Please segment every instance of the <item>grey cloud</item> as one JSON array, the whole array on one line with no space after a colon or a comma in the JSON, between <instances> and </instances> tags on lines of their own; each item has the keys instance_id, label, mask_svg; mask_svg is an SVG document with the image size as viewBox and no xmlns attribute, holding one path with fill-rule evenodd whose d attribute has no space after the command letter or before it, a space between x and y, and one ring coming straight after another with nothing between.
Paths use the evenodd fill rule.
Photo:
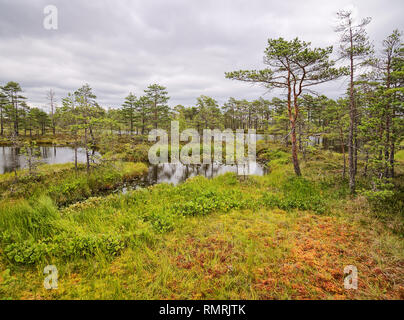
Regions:
<instances>
[{"instance_id":1,"label":"grey cloud","mask_svg":"<svg viewBox=\"0 0 404 320\"><path fill-rule=\"evenodd\" d=\"M172 107L177 104L192 105L200 94L210 95L223 104L231 95L237 98L255 99L268 92L263 88L224 79L224 72L238 69L263 68L262 55L268 38L282 36L289 39L297 36L318 46L335 45L339 37L333 32L333 19L337 10L350 4L350 0L328 3L321 1L289 1L243 0L203 1L191 0L113 1L102 0L92 1L52 1L59 13L59 30L45 30L42 25L44 7L51 3L47 0L27 1L17 0L0 0L0 85L11 80L20 82L31 105L42 106L46 104L46 90L54 88L59 99L87 82L93 87L100 104L109 107L119 106L130 90L139 96L147 85L154 82L167 86ZM372 16L373 20L367 31L377 46L394 28L404 29L401 16L404 6L401 1L390 1L388 5L384 2L359 0L352 3L357 7L360 17ZM339 81L317 88L322 93L335 97L345 93L345 82ZM279 93L272 92L264 96L268 98Z\"/></svg>"}]
</instances>

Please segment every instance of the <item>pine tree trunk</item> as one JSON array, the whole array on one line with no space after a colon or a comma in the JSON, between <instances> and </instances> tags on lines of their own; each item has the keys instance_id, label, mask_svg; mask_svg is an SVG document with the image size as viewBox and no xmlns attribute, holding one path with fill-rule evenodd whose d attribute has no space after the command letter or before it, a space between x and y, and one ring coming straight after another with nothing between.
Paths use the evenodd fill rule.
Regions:
<instances>
[{"instance_id":1,"label":"pine tree trunk","mask_svg":"<svg viewBox=\"0 0 404 320\"><path fill-rule=\"evenodd\" d=\"M28 163L29 171L29 175L32 175L32 149L30 146L28 149Z\"/></svg>"},{"instance_id":2,"label":"pine tree trunk","mask_svg":"<svg viewBox=\"0 0 404 320\"><path fill-rule=\"evenodd\" d=\"M394 161L395 145L396 141L395 130L393 123L391 123L391 133L389 157L390 168L390 172L389 176L392 178L394 178L395 174L394 169ZM393 108L392 113L392 119L396 118L395 117L395 111Z\"/></svg>"},{"instance_id":3,"label":"pine tree trunk","mask_svg":"<svg viewBox=\"0 0 404 320\"><path fill-rule=\"evenodd\" d=\"M3 117L3 108L0 108L0 123L1 127L0 130L0 134L2 137L4 132Z\"/></svg>"},{"instance_id":4,"label":"pine tree trunk","mask_svg":"<svg viewBox=\"0 0 404 320\"><path fill-rule=\"evenodd\" d=\"M15 114L14 131L16 136L20 135L19 134L19 129L18 124L19 120L18 115L18 102L14 100L16 99L13 96L13 102L12 102L14 105L15 110Z\"/></svg>"},{"instance_id":5,"label":"pine tree trunk","mask_svg":"<svg viewBox=\"0 0 404 320\"><path fill-rule=\"evenodd\" d=\"M77 173L78 167L77 151L77 141L75 141L74 148L74 158L75 170Z\"/></svg>"},{"instance_id":6,"label":"pine tree trunk","mask_svg":"<svg viewBox=\"0 0 404 320\"><path fill-rule=\"evenodd\" d=\"M350 29L351 46L350 61L350 109L349 113L350 119L349 131L348 144L348 149L349 157L348 155L349 163L349 183L350 193L353 194L355 193L355 177L354 154L354 136L355 114L354 91L354 70L353 51L352 53L353 47L352 30Z\"/></svg>"},{"instance_id":7,"label":"pine tree trunk","mask_svg":"<svg viewBox=\"0 0 404 320\"><path fill-rule=\"evenodd\" d=\"M87 136L87 128L85 128L85 145L86 161L86 165L87 173L89 173L90 169L90 161L88 149Z\"/></svg>"},{"instance_id":8,"label":"pine tree trunk","mask_svg":"<svg viewBox=\"0 0 404 320\"><path fill-rule=\"evenodd\" d=\"M390 161L389 162L390 154L390 129L390 119L389 112L388 110L386 117L386 125L385 129L386 131L386 135L384 155L385 174L384 174L386 178L389 178L390 174L390 167L389 169Z\"/></svg>"},{"instance_id":9,"label":"pine tree trunk","mask_svg":"<svg viewBox=\"0 0 404 320\"><path fill-rule=\"evenodd\" d=\"M366 151L366 156L365 163L364 172L363 174L366 178L368 169L369 157L369 153L370 152Z\"/></svg>"},{"instance_id":10,"label":"pine tree trunk","mask_svg":"<svg viewBox=\"0 0 404 320\"><path fill-rule=\"evenodd\" d=\"M340 140L343 156L343 170L342 177L345 181L346 171L346 160L345 147L343 135L342 127L340 127Z\"/></svg>"},{"instance_id":11,"label":"pine tree trunk","mask_svg":"<svg viewBox=\"0 0 404 320\"><path fill-rule=\"evenodd\" d=\"M386 108L386 125L385 129L386 131L385 152L385 177L387 178L392 177L391 173L391 167L390 169L391 163L390 155L391 143L391 138L390 134L391 128L391 107L389 103L387 103ZM387 82L386 84L387 90L390 89L390 61L388 61L387 68Z\"/></svg>"},{"instance_id":12,"label":"pine tree trunk","mask_svg":"<svg viewBox=\"0 0 404 320\"><path fill-rule=\"evenodd\" d=\"M297 176L301 176L301 173L298 160L297 149L296 130L295 125L295 121L292 121L291 124L292 127L291 132L292 151L292 158L294 169L295 172Z\"/></svg>"},{"instance_id":13,"label":"pine tree trunk","mask_svg":"<svg viewBox=\"0 0 404 320\"><path fill-rule=\"evenodd\" d=\"M89 127L89 131L91 139L92 146L94 147L95 145L95 140L91 124Z\"/></svg>"},{"instance_id":14,"label":"pine tree trunk","mask_svg":"<svg viewBox=\"0 0 404 320\"><path fill-rule=\"evenodd\" d=\"M394 158L395 146L394 142L392 142L390 148L389 163L390 161L390 172L389 176L390 178L394 178L395 177L394 166Z\"/></svg>"},{"instance_id":15,"label":"pine tree trunk","mask_svg":"<svg viewBox=\"0 0 404 320\"><path fill-rule=\"evenodd\" d=\"M302 138L302 127L300 122L298 126L299 131L298 136L299 147L299 151L301 152L303 151Z\"/></svg>"},{"instance_id":16,"label":"pine tree trunk","mask_svg":"<svg viewBox=\"0 0 404 320\"><path fill-rule=\"evenodd\" d=\"M357 125L355 122L354 127L354 172L355 176L357 175L357 171L358 157L358 147L357 130Z\"/></svg>"}]
</instances>

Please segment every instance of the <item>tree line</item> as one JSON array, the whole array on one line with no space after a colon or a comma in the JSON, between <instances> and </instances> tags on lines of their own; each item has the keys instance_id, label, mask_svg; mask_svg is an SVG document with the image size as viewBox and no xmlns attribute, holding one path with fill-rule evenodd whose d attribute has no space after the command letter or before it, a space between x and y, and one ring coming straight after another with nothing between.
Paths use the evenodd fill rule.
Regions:
<instances>
[{"instance_id":1,"label":"tree line","mask_svg":"<svg viewBox=\"0 0 404 320\"><path fill-rule=\"evenodd\" d=\"M179 121L181 129L194 128L201 132L205 129L255 129L260 133L272 135L291 148L291 153L295 174L301 175L298 152L304 157L310 148L310 140L321 139L324 148L334 147L343 154L342 179L348 178L351 192L355 192L359 157L366 163L362 174L377 177L375 184L385 183L394 176L395 154L403 137L403 109L404 51L400 31L394 30L382 43L382 50L376 53L365 29L372 19L366 18L355 24L350 11L340 11L337 16L340 22L335 31L341 35L336 61L332 59L333 47L313 48L311 44L297 38L289 41L282 38L269 39L264 54L264 62L268 67L261 70L242 70L225 73L228 79L260 84L269 89L280 89L283 95L268 100L261 97L252 101L230 97L222 106L214 98L203 95L197 98L194 106L177 105L171 109L168 105L169 98L167 88L158 84L151 84L138 97L132 91L124 98L120 107L107 109L100 106L91 87L87 84L64 97L59 104L52 88L47 93L48 111L28 106L20 85L12 80L0 88L0 134L16 137L20 135L43 135L48 132L54 134L67 132L74 137L75 145L96 146L96 133L108 131L112 133L144 136L153 128L169 129L171 119ZM323 83L333 81L339 78L348 79L348 85L344 95L335 100L314 92L312 88Z\"/></svg>"},{"instance_id":2,"label":"tree line","mask_svg":"<svg viewBox=\"0 0 404 320\"><path fill-rule=\"evenodd\" d=\"M269 40L264 55L264 62L268 67L261 70L242 70L226 73L226 78L247 82L260 84L269 89L280 88L286 92L286 102L290 133L292 159L296 175L301 175L297 150L299 146L297 139L299 126L303 125L302 106L304 101L303 92L316 85L342 77L348 77L349 83L345 99L340 99L330 111L334 116L331 120L325 114L322 119L337 127L343 149L347 144L348 158L349 191L354 195L356 188L356 178L358 171L358 157L360 152L365 158L365 175L367 175L369 167L378 179L375 184L388 184L388 179L394 177L394 156L397 145L402 140L403 126L403 55L404 51L400 32L396 29L382 43L383 50L376 54L366 32L366 26L371 22L371 18L366 18L357 23L353 20L352 12L342 10L337 13L339 24L334 30L340 34L338 61L347 61L347 66L335 67L337 62L329 58L334 48L313 48L310 43L297 39L289 41L282 38ZM344 149L344 177L346 169L345 154ZM346 130L346 121L348 121L348 130Z\"/></svg>"}]
</instances>

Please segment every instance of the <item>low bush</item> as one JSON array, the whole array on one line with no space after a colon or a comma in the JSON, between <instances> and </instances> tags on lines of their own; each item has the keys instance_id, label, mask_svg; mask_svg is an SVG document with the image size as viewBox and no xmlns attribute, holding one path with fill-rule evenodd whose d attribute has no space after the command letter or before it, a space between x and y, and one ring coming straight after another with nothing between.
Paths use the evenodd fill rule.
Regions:
<instances>
[{"instance_id":1,"label":"low bush","mask_svg":"<svg viewBox=\"0 0 404 320\"><path fill-rule=\"evenodd\" d=\"M4 252L8 259L13 263L26 264L33 264L55 257L65 259L83 258L95 255L102 252L107 257L112 257L119 253L127 244L129 237L122 235L74 235L66 236L64 233L50 238L46 238L35 241L31 239L21 242L15 242L5 245ZM7 239L4 234L2 237L3 241Z\"/></svg>"},{"instance_id":2,"label":"low bush","mask_svg":"<svg viewBox=\"0 0 404 320\"><path fill-rule=\"evenodd\" d=\"M324 213L326 209L326 200L324 195L313 184L313 183L301 177L291 177L284 182L280 187L281 192L279 193L267 192L262 195L262 202L269 208L277 207L284 210L298 209L301 210L311 210L317 213Z\"/></svg>"}]
</instances>

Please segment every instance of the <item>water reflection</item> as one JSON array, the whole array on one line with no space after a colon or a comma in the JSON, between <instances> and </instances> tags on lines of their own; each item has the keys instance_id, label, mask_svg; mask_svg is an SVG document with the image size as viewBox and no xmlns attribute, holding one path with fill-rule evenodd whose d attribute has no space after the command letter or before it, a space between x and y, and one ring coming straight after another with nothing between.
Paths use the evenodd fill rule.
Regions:
<instances>
[{"instance_id":1,"label":"water reflection","mask_svg":"<svg viewBox=\"0 0 404 320\"><path fill-rule=\"evenodd\" d=\"M151 165L147 174L142 181L142 185L150 185L158 183L168 183L177 184L184 181L189 178L200 175L210 178L228 172L233 172L239 175L262 175L266 174L266 168L260 164L251 162L243 166L218 164L204 165L185 165L180 163L176 164L167 163L156 165ZM11 172L17 169L26 168L27 164L25 157L19 148L13 148L4 146L0 148L0 173ZM72 162L74 161L74 149L69 147L41 146L37 148L40 152L43 163L54 164ZM84 163L86 159L85 149L79 148L77 154L78 162Z\"/></svg>"},{"instance_id":2,"label":"water reflection","mask_svg":"<svg viewBox=\"0 0 404 320\"><path fill-rule=\"evenodd\" d=\"M186 180L187 179L199 175L204 176L209 178L229 172L233 172L239 175L262 175L266 174L267 168L257 163L252 163L252 162L245 165L227 165L221 164L199 165L185 165L180 163L176 164L167 163L156 165L151 165L148 172L147 181L148 184L165 183L171 183L175 185Z\"/></svg>"},{"instance_id":3,"label":"water reflection","mask_svg":"<svg viewBox=\"0 0 404 320\"><path fill-rule=\"evenodd\" d=\"M7 172L11 172L15 169L21 169L27 167L27 163L25 157L21 152L21 148L14 148L7 146L2 146L0 149L0 174ZM38 149L40 153L43 163L52 164L58 164L70 162L74 162L74 149L67 147L41 146ZM79 148L77 154L78 162L85 162L86 157L85 153L85 149Z\"/></svg>"}]
</instances>

